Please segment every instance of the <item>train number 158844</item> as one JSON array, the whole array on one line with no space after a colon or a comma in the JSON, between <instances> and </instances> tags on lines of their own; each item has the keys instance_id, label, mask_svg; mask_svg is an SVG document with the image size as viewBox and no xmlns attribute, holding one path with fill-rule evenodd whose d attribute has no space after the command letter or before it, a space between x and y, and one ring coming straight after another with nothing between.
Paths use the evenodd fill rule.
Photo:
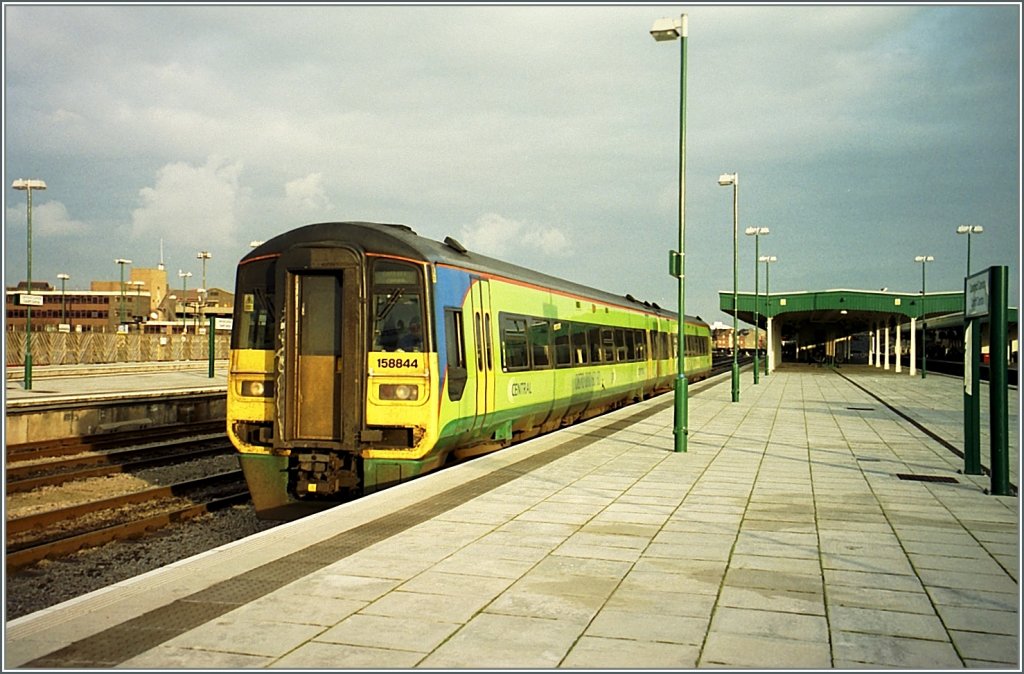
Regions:
<instances>
[{"instance_id":1,"label":"train number 158844","mask_svg":"<svg viewBox=\"0 0 1024 674\"><path fill-rule=\"evenodd\" d=\"M419 366L417 358L410 358L406 359L400 358L388 358L382 357L377 359L377 366L382 369L414 368L418 368Z\"/></svg>"}]
</instances>

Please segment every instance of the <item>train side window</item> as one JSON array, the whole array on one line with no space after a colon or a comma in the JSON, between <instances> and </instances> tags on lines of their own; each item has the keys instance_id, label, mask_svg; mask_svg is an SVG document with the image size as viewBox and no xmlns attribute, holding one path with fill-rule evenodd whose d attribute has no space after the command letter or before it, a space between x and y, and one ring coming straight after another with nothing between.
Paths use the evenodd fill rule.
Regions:
<instances>
[{"instance_id":1,"label":"train side window","mask_svg":"<svg viewBox=\"0 0 1024 674\"><path fill-rule=\"evenodd\" d=\"M468 378L466 362L463 322L461 310L456 308L446 308L444 313L448 377L448 393L450 400L455 401L461 400Z\"/></svg>"},{"instance_id":2,"label":"train side window","mask_svg":"<svg viewBox=\"0 0 1024 674\"><path fill-rule=\"evenodd\" d=\"M534 318L529 318L529 340L533 369L549 369L551 365L550 325L548 321L544 319Z\"/></svg>"},{"instance_id":3,"label":"train side window","mask_svg":"<svg viewBox=\"0 0 1024 674\"><path fill-rule=\"evenodd\" d=\"M636 354L635 333L632 329L624 329L624 335L626 350L626 359L631 362L637 360Z\"/></svg>"},{"instance_id":4,"label":"train side window","mask_svg":"<svg viewBox=\"0 0 1024 674\"><path fill-rule=\"evenodd\" d=\"M625 330L621 328L616 328L614 331L616 361L620 362L624 362L629 359L625 334Z\"/></svg>"},{"instance_id":5,"label":"train side window","mask_svg":"<svg viewBox=\"0 0 1024 674\"><path fill-rule=\"evenodd\" d=\"M478 371L483 371L484 368L482 335L481 314L477 311L475 314L475 341L476 347L477 367Z\"/></svg>"},{"instance_id":6,"label":"train side window","mask_svg":"<svg viewBox=\"0 0 1024 674\"><path fill-rule=\"evenodd\" d=\"M587 339L587 326L579 323L573 323L571 326L571 336L573 355L573 361L575 365L586 365L590 363L590 354Z\"/></svg>"},{"instance_id":7,"label":"train side window","mask_svg":"<svg viewBox=\"0 0 1024 674\"><path fill-rule=\"evenodd\" d=\"M503 370L507 372L529 370L530 364L527 331L527 322L525 318L500 315L502 355Z\"/></svg>"},{"instance_id":8,"label":"train side window","mask_svg":"<svg viewBox=\"0 0 1024 674\"><path fill-rule=\"evenodd\" d=\"M554 338L555 360L557 367L566 367L572 365L572 352L570 323L566 321L553 323L552 330Z\"/></svg>"},{"instance_id":9,"label":"train side window","mask_svg":"<svg viewBox=\"0 0 1024 674\"><path fill-rule=\"evenodd\" d=\"M590 349L590 363L602 363L601 350L601 342L600 327L596 326L588 326L587 334L588 338L588 342Z\"/></svg>"},{"instance_id":10,"label":"train side window","mask_svg":"<svg viewBox=\"0 0 1024 674\"><path fill-rule=\"evenodd\" d=\"M647 347L646 332L643 330L634 330L636 349L636 360L643 361L647 359Z\"/></svg>"},{"instance_id":11,"label":"train side window","mask_svg":"<svg viewBox=\"0 0 1024 674\"><path fill-rule=\"evenodd\" d=\"M612 363L616 362L615 349L614 330L610 328L601 328L601 350L603 363Z\"/></svg>"},{"instance_id":12,"label":"train side window","mask_svg":"<svg viewBox=\"0 0 1024 674\"><path fill-rule=\"evenodd\" d=\"M491 332L491 317L490 313L485 313L484 320L485 334L484 332L485 344L486 363L488 371L493 369L492 341Z\"/></svg>"}]
</instances>

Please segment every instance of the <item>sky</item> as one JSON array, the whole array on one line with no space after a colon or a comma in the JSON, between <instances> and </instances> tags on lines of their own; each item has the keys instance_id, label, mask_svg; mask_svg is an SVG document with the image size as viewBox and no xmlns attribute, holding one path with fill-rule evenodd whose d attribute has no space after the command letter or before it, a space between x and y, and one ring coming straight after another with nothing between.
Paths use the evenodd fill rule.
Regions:
<instances>
[{"instance_id":1,"label":"sky","mask_svg":"<svg viewBox=\"0 0 1024 674\"><path fill-rule=\"evenodd\" d=\"M757 252L778 257L769 274L773 293L841 288L919 292L923 281L916 255L934 255L926 270L928 291L962 291L968 239L955 233L959 224L984 226L971 240L971 271L1008 265L1011 305L1018 305L1020 281L1020 4L958 5L359 5L56 5L3 4L4 52L4 281L8 287L27 277L26 193L9 188L15 178L44 179L48 189L33 192L32 277L58 286L57 273L69 273L68 290L120 277L116 257L155 268L163 255L172 287L180 287L179 271L193 272L189 288L202 284L199 250L209 251L206 286L233 290L235 265L255 241L313 222L354 220L401 223L432 239L456 238L469 249L586 285L676 308L677 283L669 274L669 250L678 248L680 89L680 42L655 42L648 33L655 19L687 15L685 200L686 313L732 323L719 308L719 292L733 289L733 188L718 185L720 173L738 173L738 291L754 291L755 244L746 227L768 227Z\"/></svg>"}]
</instances>

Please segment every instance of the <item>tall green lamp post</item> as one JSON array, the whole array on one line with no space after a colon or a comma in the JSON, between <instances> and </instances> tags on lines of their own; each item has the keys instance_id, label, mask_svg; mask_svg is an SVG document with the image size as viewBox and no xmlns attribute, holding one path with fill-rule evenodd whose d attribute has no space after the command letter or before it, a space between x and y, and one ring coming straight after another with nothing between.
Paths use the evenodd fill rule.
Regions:
<instances>
[{"instance_id":1,"label":"tall green lamp post","mask_svg":"<svg viewBox=\"0 0 1024 674\"><path fill-rule=\"evenodd\" d=\"M187 318L186 314L187 310L187 279L192 276L192 272L186 272L179 270L178 275L182 280L183 286L181 302L182 308L182 316L183 334L187 334Z\"/></svg>"},{"instance_id":2,"label":"tall green lamp post","mask_svg":"<svg viewBox=\"0 0 1024 674\"><path fill-rule=\"evenodd\" d=\"M755 287L754 310L754 325L755 329L754 348L753 371L753 382L755 385L759 383L758 375L759 369L759 362L758 358L759 350L759 328L758 324L759 280L758 266L759 254L759 239L761 235L768 235L771 231L766 227L749 227L745 229L745 234L749 236L754 236L755 240Z\"/></svg>"},{"instance_id":3,"label":"tall green lamp post","mask_svg":"<svg viewBox=\"0 0 1024 674\"><path fill-rule=\"evenodd\" d=\"M688 19L685 13L678 19L664 18L656 20L649 33L657 42L680 40L680 125L679 158L679 197L678 220L679 251L670 253L670 269L678 281L678 320L679 330L677 355L678 369L674 395L674 452L687 452L688 416L688 383L685 373L685 234L685 167L686 145L686 80Z\"/></svg>"},{"instance_id":4,"label":"tall green lamp post","mask_svg":"<svg viewBox=\"0 0 1024 674\"><path fill-rule=\"evenodd\" d=\"M738 172L729 174L722 174L719 178L719 186L733 186L733 298L732 309L733 316L732 349L733 359L731 381L732 402L739 402L740 395L738 353L738 324L737 320L738 306L738 179Z\"/></svg>"},{"instance_id":5,"label":"tall green lamp post","mask_svg":"<svg viewBox=\"0 0 1024 674\"><path fill-rule=\"evenodd\" d=\"M33 179L15 179L12 184L12 189L26 191L27 200L27 294L32 295L32 190L46 190L46 184L43 180ZM32 390L32 360L31 343L32 329L31 325L32 305L26 303L26 331L24 377L24 390Z\"/></svg>"},{"instance_id":6,"label":"tall green lamp post","mask_svg":"<svg viewBox=\"0 0 1024 674\"><path fill-rule=\"evenodd\" d=\"M771 327L772 326L771 319L770 280L770 264L777 261L777 256L761 255L758 260L765 263L766 277L766 304L765 315L767 324L766 333L766 352L764 362L764 376L768 376L770 371L769 362L773 346L773 337Z\"/></svg>"},{"instance_id":7,"label":"tall green lamp post","mask_svg":"<svg viewBox=\"0 0 1024 674\"><path fill-rule=\"evenodd\" d=\"M922 379L926 378L926 359L927 351L926 336L925 309L924 305L926 294L926 266L928 262L934 261L935 257L928 255L923 256L916 256L914 261L922 264L922 288L921 309L920 311L922 324L921 328L922 340L922 360L921 375Z\"/></svg>"},{"instance_id":8,"label":"tall green lamp post","mask_svg":"<svg viewBox=\"0 0 1024 674\"><path fill-rule=\"evenodd\" d=\"M964 405L964 436L965 474L981 475L979 430L980 426L980 351L981 337L980 333L981 321L975 317L967 317L969 313L967 301L967 280L971 275L971 235L983 233L983 227L978 225L962 225L957 227L956 234L967 234L967 251L965 285L965 369L968 373L966 378L963 397Z\"/></svg>"},{"instance_id":9,"label":"tall green lamp post","mask_svg":"<svg viewBox=\"0 0 1024 674\"><path fill-rule=\"evenodd\" d=\"M61 282L61 324L67 324L66 315L66 306L65 283L71 278L69 274L65 273L58 273L57 277Z\"/></svg>"},{"instance_id":10,"label":"tall green lamp post","mask_svg":"<svg viewBox=\"0 0 1024 674\"><path fill-rule=\"evenodd\" d=\"M125 265L129 265L133 263L130 259L119 258L114 260L120 267L120 298L119 321L119 325L124 325L126 321L125 310L125 293L124 270Z\"/></svg>"}]
</instances>

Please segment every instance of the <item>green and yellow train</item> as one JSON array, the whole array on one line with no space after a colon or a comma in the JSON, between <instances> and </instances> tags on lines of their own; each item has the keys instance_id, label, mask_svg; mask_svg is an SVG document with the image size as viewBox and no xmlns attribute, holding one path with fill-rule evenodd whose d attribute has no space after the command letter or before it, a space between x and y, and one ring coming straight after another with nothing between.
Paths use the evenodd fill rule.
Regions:
<instances>
[{"instance_id":1,"label":"green and yellow train","mask_svg":"<svg viewBox=\"0 0 1024 674\"><path fill-rule=\"evenodd\" d=\"M265 518L289 518L414 478L453 461L487 452L671 390L677 373L678 315L628 296L614 295L472 253L450 238L441 243L418 236L405 225L345 222L313 224L279 235L253 250L238 264L228 387L227 424L258 513ZM711 334L707 323L689 316L684 324L686 375L695 382L711 370Z\"/></svg>"}]
</instances>

